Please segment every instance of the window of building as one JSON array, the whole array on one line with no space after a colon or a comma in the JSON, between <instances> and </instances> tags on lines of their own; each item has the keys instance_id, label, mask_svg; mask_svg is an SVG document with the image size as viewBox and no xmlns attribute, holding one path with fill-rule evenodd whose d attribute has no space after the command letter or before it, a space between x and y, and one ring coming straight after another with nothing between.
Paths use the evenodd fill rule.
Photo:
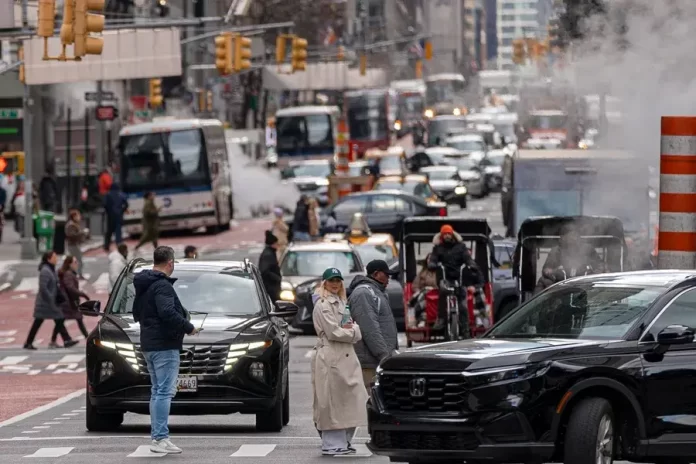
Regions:
<instances>
[{"instance_id":1,"label":"window of building","mask_svg":"<svg viewBox=\"0 0 696 464\"><path fill-rule=\"evenodd\" d=\"M501 31L503 35L504 34L515 34L516 30L517 29L513 26L509 26L507 27L502 27Z\"/></svg>"},{"instance_id":2,"label":"window of building","mask_svg":"<svg viewBox=\"0 0 696 464\"><path fill-rule=\"evenodd\" d=\"M511 46L512 44L513 39L511 38L503 38L502 41L502 45L505 46Z\"/></svg>"}]
</instances>

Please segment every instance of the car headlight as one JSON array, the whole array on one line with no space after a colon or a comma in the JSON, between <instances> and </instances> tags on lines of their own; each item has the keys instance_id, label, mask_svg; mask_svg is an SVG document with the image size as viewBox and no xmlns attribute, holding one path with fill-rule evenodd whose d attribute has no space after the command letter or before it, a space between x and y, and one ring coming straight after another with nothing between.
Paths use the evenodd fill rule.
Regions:
<instances>
[{"instance_id":1,"label":"car headlight","mask_svg":"<svg viewBox=\"0 0 696 464\"><path fill-rule=\"evenodd\" d=\"M462 372L466 378L468 383L473 387L481 386L493 383L509 381L521 381L526 380L543 375L548 371L550 364L545 363L541 364L533 364L525 366L515 366L504 368L486 369L478 371Z\"/></svg>"},{"instance_id":2,"label":"car headlight","mask_svg":"<svg viewBox=\"0 0 696 464\"><path fill-rule=\"evenodd\" d=\"M257 342L237 344L230 345L224 371L229 371L239 359L251 352L258 351L269 347L273 343L270 341L260 341L262 342Z\"/></svg>"},{"instance_id":3,"label":"car headlight","mask_svg":"<svg viewBox=\"0 0 696 464\"><path fill-rule=\"evenodd\" d=\"M434 117L434 111L431 109L426 109L424 113L424 115L426 118L430 118Z\"/></svg>"},{"instance_id":4,"label":"car headlight","mask_svg":"<svg viewBox=\"0 0 696 464\"><path fill-rule=\"evenodd\" d=\"M464 186L459 186L454 189L454 193L457 195L465 195L467 192L467 188Z\"/></svg>"},{"instance_id":5,"label":"car headlight","mask_svg":"<svg viewBox=\"0 0 696 464\"><path fill-rule=\"evenodd\" d=\"M396 121L394 124L394 129L398 131L399 130L401 130L402 126L402 125L400 121Z\"/></svg>"},{"instance_id":6,"label":"car headlight","mask_svg":"<svg viewBox=\"0 0 696 464\"><path fill-rule=\"evenodd\" d=\"M454 108L453 113L453 115L457 116L461 115L461 111L460 108Z\"/></svg>"},{"instance_id":7,"label":"car headlight","mask_svg":"<svg viewBox=\"0 0 696 464\"><path fill-rule=\"evenodd\" d=\"M294 302L295 298L294 287L288 282L284 281L281 283L281 287L280 300Z\"/></svg>"},{"instance_id":8,"label":"car headlight","mask_svg":"<svg viewBox=\"0 0 696 464\"><path fill-rule=\"evenodd\" d=\"M316 185L319 186L328 186L329 184L329 183L328 179L319 179L321 180L317 180Z\"/></svg>"},{"instance_id":9,"label":"car headlight","mask_svg":"<svg viewBox=\"0 0 696 464\"><path fill-rule=\"evenodd\" d=\"M135 349L133 344L129 343L113 342L97 339L96 338L94 343L98 346L117 352L121 357L125 359L128 363L136 372L140 371L135 353Z\"/></svg>"}]
</instances>

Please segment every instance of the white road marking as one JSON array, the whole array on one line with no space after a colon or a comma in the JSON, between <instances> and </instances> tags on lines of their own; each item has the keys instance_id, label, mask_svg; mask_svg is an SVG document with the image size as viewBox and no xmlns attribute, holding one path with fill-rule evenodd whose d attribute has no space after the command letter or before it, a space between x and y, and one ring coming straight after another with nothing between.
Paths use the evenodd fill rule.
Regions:
<instances>
[{"instance_id":1,"label":"white road marking","mask_svg":"<svg viewBox=\"0 0 696 464\"><path fill-rule=\"evenodd\" d=\"M52 421L50 422L44 422L43 425L59 425L63 423L56 421Z\"/></svg>"},{"instance_id":2,"label":"white road marking","mask_svg":"<svg viewBox=\"0 0 696 464\"><path fill-rule=\"evenodd\" d=\"M236 452L229 456L232 457L264 457L271 453L275 449L276 445L274 444L254 444L252 445L242 444Z\"/></svg>"},{"instance_id":3,"label":"white road marking","mask_svg":"<svg viewBox=\"0 0 696 464\"><path fill-rule=\"evenodd\" d=\"M58 406L68 402L85 394L85 389L83 388L79 390L69 394L52 402L11 418L0 423L0 427L2 427L17 423L28 418L50 410Z\"/></svg>"},{"instance_id":4,"label":"white road marking","mask_svg":"<svg viewBox=\"0 0 696 464\"><path fill-rule=\"evenodd\" d=\"M58 364L65 364L78 363L82 361L83 361L86 356L83 354L72 354L70 355L66 355L61 358L58 362Z\"/></svg>"},{"instance_id":5,"label":"white road marking","mask_svg":"<svg viewBox=\"0 0 696 464\"><path fill-rule=\"evenodd\" d=\"M155 453L151 452L148 445L142 445L135 449L137 450L126 457L163 457L167 455L163 453Z\"/></svg>"},{"instance_id":6,"label":"white road marking","mask_svg":"<svg viewBox=\"0 0 696 464\"><path fill-rule=\"evenodd\" d=\"M108 291L109 281L109 277L108 273L103 273L99 275L98 279L94 281L91 285L96 293L104 293Z\"/></svg>"},{"instance_id":7,"label":"white road marking","mask_svg":"<svg viewBox=\"0 0 696 464\"><path fill-rule=\"evenodd\" d=\"M28 359L28 356L7 356L1 359L0 360L0 366L16 365L21 363L27 359Z\"/></svg>"},{"instance_id":8,"label":"white road marking","mask_svg":"<svg viewBox=\"0 0 696 464\"><path fill-rule=\"evenodd\" d=\"M34 426L33 429L49 429L50 427L51 426L42 425L40 426Z\"/></svg>"},{"instance_id":9,"label":"white road marking","mask_svg":"<svg viewBox=\"0 0 696 464\"><path fill-rule=\"evenodd\" d=\"M17 330L10 330L6 331L0 331L0 337L11 337L17 334Z\"/></svg>"},{"instance_id":10,"label":"white road marking","mask_svg":"<svg viewBox=\"0 0 696 464\"><path fill-rule=\"evenodd\" d=\"M19 285L15 289L15 291L20 292L27 292L32 291L36 292L38 288L39 281L39 277L26 277L21 280Z\"/></svg>"},{"instance_id":11,"label":"white road marking","mask_svg":"<svg viewBox=\"0 0 696 464\"><path fill-rule=\"evenodd\" d=\"M70 453L75 447L58 447L56 448L39 448L34 454L25 456L23 457L27 458L55 458L64 456Z\"/></svg>"},{"instance_id":12,"label":"white road marking","mask_svg":"<svg viewBox=\"0 0 696 464\"><path fill-rule=\"evenodd\" d=\"M10 282L6 282L0 285L0 292L2 292L11 288L11 284Z\"/></svg>"},{"instance_id":13,"label":"white road marking","mask_svg":"<svg viewBox=\"0 0 696 464\"><path fill-rule=\"evenodd\" d=\"M61 415L64 416L69 417L73 416L77 416L80 414L76 413L65 413Z\"/></svg>"},{"instance_id":14,"label":"white road marking","mask_svg":"<svg viewBox=\"0 0 696 464\"><path fill-rule=\"evenodd\" d=\"M4 442L25 441L67 441L69 442L99 440L115 440L119 441L125 439L149 440L151 435L108 435L104 436L88 435L82 435L80 436L63 436L57 437L53 436L47 437L24 437L0 438L0 443ZM218 435L176 435L176 440L188 439L199 440L268 440L268 436ZM300 440L307 441L320 442L321 438L315 434L312 436L280 436L274 437L275 440L282 441L295 441ZM357 443L366 441L368 437L361 437L356 439L351 443L355 446Z\"/></svg>"},{"instance_id":15,"label":"white road marking","mask_svg":"<svg viewBox=\"0 0 696 464\"><path fill-rule=\"evenodd\" d=\"M79 409L71 411L73 413L82 413L85 411L82 409Z\"/></svg>"},{"instance_id":16,"label":"white road marking","mask_svg":"<svg viewBox=\"0 0 696 464\"><path fill-rule=\"evenodd\" d=\"M28 299L28 296L25 294L20 294L18 295L14 295L10 298L15 299Z\"/></svg>"},{"instance_id":17,"label":"white road marking","mask_svg":"<svg viewBox=\"0 0 696 464\"><path fill-rule=\"evenodd\" d=\"M25 434L29 434L38 433L38 431L34 430L30 430L32 431L24 431L21 433Z\"/></svg>"}]
</instances>

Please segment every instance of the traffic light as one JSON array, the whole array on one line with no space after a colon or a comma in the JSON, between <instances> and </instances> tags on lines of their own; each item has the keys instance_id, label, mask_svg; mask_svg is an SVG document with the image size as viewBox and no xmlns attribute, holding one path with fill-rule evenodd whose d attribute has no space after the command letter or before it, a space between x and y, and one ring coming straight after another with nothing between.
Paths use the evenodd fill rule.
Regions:
<instances>
[{"instance_id":1,"label":"traffic light","mask_svg":"<svg viewBox=\"0 0 696 464\"><path fill-rule=\"evenodd\" d=\"M424 48L424 56L425 60L431 60L433 55L433 49L432 42L428 40L429 41L425 41Z\"/></svg>"},{"instance_id":2,"label":"traffic light","mask_svg":"<svg viewBox=\"0 0 696 464\"><path fill-rule=\"evenodd\" d=\"M339 61L343 61L345 58L345 50L343 46L339 46L338 49L337 54L337 58Z\"/></svg>"},{"instance_id":3,"label":"traffic light","mask_svg":"<svg viewBox=\"0 0 696 464\"><path fill-rule=\"evenodd\" d=\"M151 108L155 108L161 106L163 102L163 99L161 86L162 80L160 79L150 79L149 84L149 102Z\"/></svg>"},{"instance_id":4,"label":"traffic light","mask_svg":"<svg viewBox=\"0 0 696 464\"><path fill-rule=\"evenodd\" d=\"M198 112L200 112L201 113L205 111L206 105L206 91L201 89L197 91L198 93Z\"/></svg>"},{"instance_id":5,"label":"traffic light","mask_svg":"<svg viewBox=\"0 0 696 464\"><path fill-rule=\"evenodd\" d=\"M417 60L415 64L415 78L418 79L422 79L423 69L423 65L422 60Z\"/></svg>"},{"instance_id":6,"label":"traffic light","mask_svg":"<svg viewBox=\"0 0 696 464\"><path fill-rule=\"evenodd\" d=\"M360 68L360 75L365 76L367 71L367 55L363 53L363 54L360 55L359 70Z\"/></svg>"},{"instance_id":7,"label":"traffic light","mask_svg":"<svg viewBox=\"0 0 696 464\"><path fill-rule=\"evenodd\" d=\"M292 41L292 71L306 71L306 63L308 55L307 50L308 42L306 39L295 37Z\"/></svg>"},{"instance_id":8,"label":"traffic light","mask_svg":"<svg viewBox=\"0 0 696 464\"><path fill-rule=\"evenodd\" d=\"M101 33L104 29L105 23L105 19L104 15L89 13L89 11L103 11L105 7L105 0L75 0L74 41L74 53L75 57L82 57L86 55L102 55L104 41L103 38L90 36L89 33Z\"/></svg>"},{"instance_id":9,"label":"traffic light","mask_svg":"<svg viewBox=\"0 0 696 464\"><path fill-rule=\"evenodd\" d=\"M546 58L549 51L548 45L546 41L543 42L538 42L536 45L535 53L536 57L537 60Z\"/></svg>"},{"instance_id":10,"label":"traffic light","mask_svg":"<svg viewBox=\"0 0 696 464\"><path fill-rule=\"evenodd\" d=\"M234 65L234 70L237 72L250 68L252 55L251 47L252 41L250 38L239 35L235 36Z\"/></svg>"},{"instance_id":11,"label":"traffic light","mask_svg":"<svg viewBox=\"0 0 696 464\"><path fill-rule=\"evenodd\" d=\"M19 80L21 83L25 83L25 66L23 62L24 60L24 50L22 45L18 49L18 58L22 63L19 67Z\"/></svg>"},{"instance_id":12,"label":"traffic light","mask_svg":"<svg viewBox=\"0 0 696 464\"><path fill-rule=\"evenodd\" d=\"M213 110L213 93L212 91L208 91L207 94L207 108L208 112L212 112Z\"/></svg>"},{"instance_id":13,"label":"traffic light","mask_svg":"<svg viewBox=\"0 0 696 464\"><path fill-rule=\"evenodd\" d=\"M286 43L286 37L283 35L279 35L276 40L276 61L278 65L282 64L285 61L287 44Z\"/></svg>"},{"instance_id":14,"label":"traffic light","mask_svg":"<svg viewBox=\"0 0 696 464\"><path fill-rule=\"evenodd\" d=\"M61 42L64 50L67 45L72 45L74 42L74 32L75 14L74 1L69 0L64 2L63 11L63 22L61 26L60 33Z\"/></svg>"},{"instance_id":15,"label":"traffic light","mask_svg":"<svg viewBox=\"0 0 696 464\"><path fill-rule=\"evenodd\" d=\"M218 71L222 75L229 75L234 71L233 54L233 35L229 32L223 32L215 38L215 65Z\"/></svg>"},{"instance_id":16,"label":"traffic light","mask_svg":"<svg viewBox=\"0 0 696 464\"><path fill-rule=\"evenodd\" d=\"M513 42L513 50L512 59L514 63L519 65L524 64L526 57L525 44L524 40L520 39L514 39Z\"/></svg>"},{"instance_id":17,"label":"traffic light","mask_svg":"<svg viewBox=\"0 0 696 464\"><path fill-rule=\"evenodd\" d=\"M38 13L37 36L45 38L49 38L54 35L55 23L55 0L39 0L38 9Z\"/></svg>"},{"instance_id":18,"label":"traffic light","mask_svg":"<svg viewBox=\"0 0 696 464\"><path fill-rule=\"evenodd\" d=\"M561 35L560 21L557 19L550 20L547 30L548 32L548 39L549 45L551 49L558 48L563 48L563 41Z\"/></svg>"}]
</instances>

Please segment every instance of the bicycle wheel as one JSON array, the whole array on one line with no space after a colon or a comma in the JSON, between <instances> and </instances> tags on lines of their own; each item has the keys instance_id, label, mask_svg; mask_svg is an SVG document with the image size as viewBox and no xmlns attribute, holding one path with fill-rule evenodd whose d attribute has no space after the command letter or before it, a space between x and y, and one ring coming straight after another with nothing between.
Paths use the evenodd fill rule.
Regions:
<instances>
[{"instance_id":1,"label":"bicycle wheel","mask_svg":"<svg viewBox=\"0 0 696 464\"><path fill-rule=\"evenodd\" d=\"M448 329L449 337L450 341L457 340L459 339L460 330L459 323L459 310L453 311L451 309L451 302L448 309L449 316L448 325Z\"/></svg>"}]
</instances>

